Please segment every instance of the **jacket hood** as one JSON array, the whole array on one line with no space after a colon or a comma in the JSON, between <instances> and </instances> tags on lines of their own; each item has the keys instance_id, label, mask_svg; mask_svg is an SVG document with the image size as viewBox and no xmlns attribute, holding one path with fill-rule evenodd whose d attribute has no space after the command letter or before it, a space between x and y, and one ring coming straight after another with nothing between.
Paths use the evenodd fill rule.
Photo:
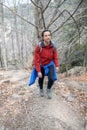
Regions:
<instances>
[{"instance_id":1,"label":"jacket hood","mask_svg":"<svg viewBox=\"0 0 87 130\"><path fill-rule=\"evenodd\" d=\"M55 47L55 43L52 41L50 41L51 48L52 47L56 48ZM42 41L39 43L41 47L45 47L44 42L45 41Z\"/></svg>"}]
</instances>

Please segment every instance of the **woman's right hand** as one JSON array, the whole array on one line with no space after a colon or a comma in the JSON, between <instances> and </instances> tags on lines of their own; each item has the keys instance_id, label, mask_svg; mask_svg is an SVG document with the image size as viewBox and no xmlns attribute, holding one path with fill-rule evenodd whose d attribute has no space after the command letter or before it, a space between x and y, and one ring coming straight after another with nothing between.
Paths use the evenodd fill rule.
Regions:
<instances>
[{"instance_id":1,"label":"woman's right hand","mask_svg":"<svg viewBox=\"0 0 87 130\"><path fill-rule=\"evenodd\" d=\"M40 72L38 72L38 77L41 78L42 78L42 73Z\"/></svg>"}]
</instances>

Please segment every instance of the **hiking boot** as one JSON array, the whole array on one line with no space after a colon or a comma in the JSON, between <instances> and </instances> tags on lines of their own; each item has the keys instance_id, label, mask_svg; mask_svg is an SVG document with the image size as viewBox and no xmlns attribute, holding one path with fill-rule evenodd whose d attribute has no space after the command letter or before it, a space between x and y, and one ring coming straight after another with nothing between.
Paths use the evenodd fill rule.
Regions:
<instances>
[{"instance_id":1,"label":"hiking boot","mask_svg":"<svg viewBox=\"0 0 87 130\"><path fill-rule=\"evenodd\" d=\"M47 89L47 98L50 99L52 98L52 93L51 89Z\"/></svg>"},{"instance_id":2,"label":"hiking boot","mask_svg":"<svg viewBox=\"0 0 87 130\"><path fill-rule=\"evenodd\" d=\"M40 96L43 97L44 96L44 92L43 89L40 89Z\"/></svg>"}]
</instances>

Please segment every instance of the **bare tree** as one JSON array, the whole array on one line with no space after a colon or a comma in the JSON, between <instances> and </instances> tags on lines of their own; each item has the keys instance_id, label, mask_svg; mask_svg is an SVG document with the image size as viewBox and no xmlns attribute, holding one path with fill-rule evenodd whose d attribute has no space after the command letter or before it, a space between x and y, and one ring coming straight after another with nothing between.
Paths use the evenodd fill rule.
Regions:
<instances>
[{"instance_id":1,"label":"bare tree","mask_svg":"<svg viewBox=\"0 0 87 130\"><path fill-rule=\"evenodd\" d=\"M66 12L70 15L69 16L64 22L61 22L61 24L58 28L56 25L56 29L54 29L52 33L54 33L58 31L70 18L73 18L74 22L76 23L75 19L73 17L73 16L76 12L79 7L83 1L84 0L81 0L77 7L76 8L73 12L72 15L68 10L64 10L61 12L60 13L57 17L58 12L57 14L57 12L60 6L62 6L62 4L64 4L66 0L62 1L64 2L59 1L61 0L57 1L57 7L56 8L54 7L55 8L54 12L51 12L51 16L52 15L50 19L49 17L49 21L47 26L45 16L47 10L52 11L48 9L50 8L49 7L51 6L51 0L47 0L49 1L45 2L45 5L44 2L42 0L38 1L40 0L31 0L32 3L35 7L35 24L38 26L37 31L37 35L38 33L37 38L40 38L40 33L43 29L47 29L51 27L57 20L58 22L58 20L61 16L61 15ZM78 24L75 25L77 25L78 28ZM46 18L48 19L47 16Z\"/></svg>"}]
</instances>

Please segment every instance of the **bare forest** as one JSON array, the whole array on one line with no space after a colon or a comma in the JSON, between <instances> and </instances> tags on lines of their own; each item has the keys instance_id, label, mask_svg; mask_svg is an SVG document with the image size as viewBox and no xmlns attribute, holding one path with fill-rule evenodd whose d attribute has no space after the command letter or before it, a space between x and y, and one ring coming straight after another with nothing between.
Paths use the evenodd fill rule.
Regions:
<instances>
[{"instance_id":1,"label":"bare forest","mask_svg":"<svg viewBox=\"0 0 87 130\"><path fill-rule=\"evenodd\" d=\"M9 69L25 67L31 65L33 52L36 44L41 40L41 36L40 35L43 29L50 29L52 32L52 38L56 44L57 46L60 60L60 70L61 72L66 71L74 66L87 66L87 45L86 40L87 42L87 38L86 34L87 30L86 26L87 18L86 14L87 10L86 5L87 7L87 2L83 0L47 0L49 1L27 0L24 4L21 0L17 1L10 2L9 0L6 1L0 0L0 64L1 68Z\"/></svg>"},{"instance_id":2,"label":"bare forest","mask_svg":"<svg viewBox=\"0 0 87 130\"><path fill-rule=\"evenodd\" d=\"M87 0L0 0L0 130L87 130ZM59 60L59 64L58 81L54 84L53 91L53 97L50 102L46 97L42 98L38 96L38 81L31 87L28 86L28 81L32 70L32 66L33 58L35 47L41 40L41 32L45 29L49 29L52 33L52 40L54 41L58 51ZM47 79L45 79L44 86L48 85L47 84Z\"/></svg>"}]
</instances>

